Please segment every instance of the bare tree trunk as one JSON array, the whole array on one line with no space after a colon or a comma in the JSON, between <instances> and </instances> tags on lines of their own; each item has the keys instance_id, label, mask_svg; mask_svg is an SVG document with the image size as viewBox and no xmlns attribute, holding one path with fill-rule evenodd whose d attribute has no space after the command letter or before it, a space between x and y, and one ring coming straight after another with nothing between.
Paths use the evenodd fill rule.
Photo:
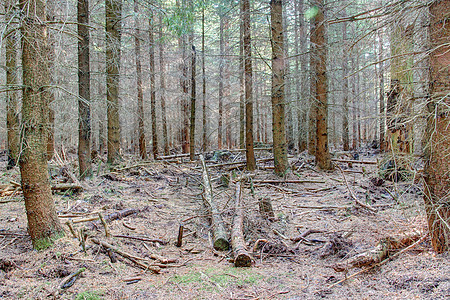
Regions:
<instances>
[{"instance_id":1,"label":"bare tree trunk","mask_svg":"<svg viewBox=\"0 0 450 300\"><path fill-rule=\"evenodd\" d=\"M324 7L323 0L316 0L316 4L319 9L318 14L314 17L315 29L311 38L311 42L315 45L314 51L313 51L315 59L314 63L317 76L316 88L317 106L316 141L316 151L315 155L318 166L322 169L328 170L332 169L331 158L328 145L328 130L327 126L328 122L327 81L326 63L327 59L326 30L324 20Z\"/></svg>"},{"instance_id":2,"label":"bare tree trunk","mask_svg":"<svg viewBox=\"0 0 450 300\"><path fill-rule=\"evenodd\" d=\"M316 87L318 78L316 71L318 57L317 56L316 45L314 39L315 33L317 29L315 22L311 18L310 25L310 92L308 129L308 153L311 155L315 155L317 143L316 133L317 123L317 117L318 99L316 93Z\"/></svg>"},{"instance_id":3,"label":"bare tree trunk","mask_svg":"<svg viewBox=\"0 0 450 300\"><path fill-rule=\"evenodd\" d=\"M294 131L293 108L292 101L286 101L286 99L289 99L292 92L291 89L291 75L290 71L289 50L289 39L288 28L287 7L288 1L285 1L286 5L283 6L282 18L283 20L283 30L282 32L284 36L283 49L284 47L285 67L284 75L285 81L285 101L285 119L286 127L285 132L287 148L290 149L294 149L295 145L294 136Z\"/></svg>"},{"instance_id":4,"label":"bare tree trunk","mask_svg":"<svg viewBox=\"0 0 450 300\"><path fill-rule=\"evenodd\" d=\"M450 98L448 92L450 88L449 77L450 45L449 47L450 29L446 23L450 9L450 1L434 1L429 8L431 18L430 27L431 49L434 49L430 58L430 97L427 106L428 110L427 125L427 142L425 150L426 163L425 168L425 191L424 198L432 244L435 251L439 253L450 251L450 202L448 194L450 187L450 165L449 161L450 151L450 119L448 107L450 103Z\"/></svg>"},{"instance_id":5,"label":"bare tree trunk","mask_svg":"<svg viewBox=\"0 0 450 300\"><path fill-rule=\"evenodd\" d=\"M149 69L150 75L150 84L151 92L150 90L151 96L150 103L151 109L152 137L152 148L153 160L158 156L158 143L157 128L156 105L156 96L155 73L155 54L154 31L154 26L153 13L150 9L149 28L149 41L150 71Z\"/></svg>"},{"instance_id":6,"label":"bare tree trunk","mask_svg":"<svg viewBox=\"0 0 450 300\"><path fill-rule=\"evenodd\" d=\"M16 2L15 0L5 0L6 24L5 32L10 32L6 39L5 59L6 63L6 83L8 87L6 104L7 112L7 143L8 155L7 170L11 169L18 164L20 127L19 120L19 110L18 93L15 86L18 82L17 60L16 57L17 53L16 49L18 40L16 30L14 23L15 14L14 9Z\"/></svg>"},{"instance_id":7,"label":"bare tree trunk","mask_svg":"<svg viewBox=\"0 0 450 300\"><path fill-rule=\"evenodd\" d=\"M79 122L78 120L79 128L78 154L80 178L83 179L92 175L91 158L91 145L90 102L90 63L89 34L89 4L88 0L78 0L77 8L78 10L78 34L79 38L78 43L78 83L79 95L78 106Z\"/></svg>"},{"instance_id":8,"label":"bare tree trunk","mask_svg":"<svg viewBox=\"0 0 450 300\"><path fill-rule=\"evenodd\" d=\"M385 110L384 87L384 65L382 61L383 57L383 43L382 36L380 33L378 37L379 38L378 53L378 60L380 61L379 66L379 103L379 110L380 116L379 125L380 137L379 135L380 152L384 152L386 148L385 145Z\"/></svg>"},{"instance_id":9,"label":"bare tree trunk","mask_svg":"<svg viewBox=\"0 0 450 300\"><path fill-rule=\"evenodd\" d=\"M307 100L307 84L306 86L307 76L306 72L307 64L307 57L306 53L307 47L307 25L304 19L304 0L296 0L297 4L297 11L296 16L298 19L298 41L295 45L301 44L298 46L301 56L296 58L296 62L300 64L299 69L296 63L297 79L297 101L298 135L298 147L300 152L301 152L307 149L308 141L307 137L308 135L308 128L307 121L308 117Z\"/></svg>"},{"instance_id":10,"label":"bare tree trunk","mask_svg":"<svg viewBox=\"0 0 450 300\"><path fill-rule=\"evenodd\" d=\"M48 87L50 80L49 62L46 55L48 48L47 24L41 21L46 19L45 13L46 1L35 0L31 1L22 0L19 5L21 11L25 14L21 24L22 42L23 95L22 112L22 119L23 133L21 137L22 141L22 150L20 162L22 189L24 196L28 222L28 231L35 249L43 249L52 245L54 240L65 234L60 224L52 197L49 179L46 153L48 121L48 101L50 94Z\"/></svg>"},{"instance_id":11,"label":"bare tree trunk","mask_svg":"<svg viewBox=\"0 0 450 300\"><path fill-rule=\"evenodd\" d=\"M218 98L218 136L217 134L218 140L218 149L222 149L223 145L223 140L222 136L223 128L223 119L224 85L224 67L225 61L224 54L225 56L224 49L224 17L223 13L224 9L220 9L219 14L220 14L219 37L219 50L220 54L219 65L219 75Z\"/></svg>"},{"instance_id":12,"label":"bare tree trunk","mask_svg":"<svg viewBox=\"0 0 450 300\"><path fill-rule=\"evenodd\" d=\"M146 142L145 135L144 118L143 82L142 84L141 51L140 43L141 35L140 37L139 18L138 19L139 12L138 1L134 0L135 26L135 34L134 38L135 44L135 53L136 69L137 91L137 102L138 134L139 156L143 159L147 158ZM153 50L153 44L149 47Z\"/></svg>"},{"instance_id":13,"label":"bare tree trunk","mask_svg":"<svg viewBox=\"0 0 450 300\"><path fill-rule=\"evenodd\" d=\"M191 102L190 129L190 159L191 161L195 160L195 133L196 111L196 53L195 46L192 44L191 70ZM193 42L193 32L192 34L191 43Z\"/></svg>"},{"instance_id":14,"label":"bare tree trunk","mask_svg":"<svg viewBox=\"0 0 450 300\"><path fill-rule=\"evenodd\" d=\"M160 54L159 58L160 80L160 93L161 109L162 119L163 139L164 155L169 155L169 149L168 132L167 125L166 102L166 89L165 68L164 53L163 30L163 22L162 13L160 13L159 16L160 29L159 30L159 50Z\"/></svg>"},{"instance_id":15,"label":"bare tree trunk","mask_svg":"<svg viewBox=\"0 0 450 300\"><path fill-rule=\"evenodd\" d=\"M348 102L349 98L349 81L347 77L348 75L348 58L347 54L349 50L347 48L347 23L343 21L342 34L344 42L343 53L342 65L343 95L343 110L342 123L343 133L342 131L343 148L344 152L349 150L349 118L348 120L349 112ZM344 18L346 15L344 11Z\"/></svg>"},{"instance_id":16,"label":"bare tree trunk","mask_svg":"<svg viewBox=\"0 0 450 300\"><path fill-rule=\"evenodd\" d=\"M251 41L250 7L250 3L249 0L241 0L242 7L243 23L243 41L244 53L245 63L244 61L245 69L245 95L246 129L246 149L247 169L250 171L254 171L256 168L256 162L254 154L253 127L253 106L252 95L253 91L252 74L252 64Z\"/></svg>"},{"instance_id":17,"label":"bare tree trunk","mask_svg":"<svg viewBox=\"0 0 450 300\"><path fill-rule=\"evenodd\" d=\"M53 157L55 149L55 113L52 107L51 103L54 103L55 97L53 91L49 91L49 97L47 103L49 116L48 120L49 124L48 128L47 151L47 160L51 160ZM52 70L54 69L55 52L55 39L50 31L48 34L47 54L47 58L49 63L49 69ZM48 0L46 9L47 15L47 21L54 21L55 18L54 13L56 1L54 0ZM54 85L53 75L54 74L50 73L50 85Z\"/></svg>"},{"instance_id":18,"label":"bare tree trunk","mask_svg":"<svg viewBox=\"0 0 450 300\"><path fill-rule=\"evenodd\" d=\"M273 0L270 2L271 12L272 63L272 119L273 141L273 146L275 173L279 176L283 176L286 172L288 168L285 115L285 76L286 72L283 25L283 13L282 0Z\"/></svg>"},{"instance_id":19,"label":"bare tree trunk","mask_svg":"<svg viewBox=\"0 0 450 300\"><path fill-rule=\"evenodd\" d=\"M121 0L106 0L106 6L106 72L107 106L108 136L107 140L108 152L108 163L116 163L120 158L120 131L119 108L119 89L121 46L121 13L122 5Z\"/></svg>"},{"instance_id":20,"label":"bare tree trunk","mask_svg":"<svg viewBox=\"0 0 450 300\"><path fill-rule=\"evenodd\" d=\"M207 147L208 143L207 136L207 131L206 102L206 79L205 58L205 10L203 7L202 12L202 119L203 129L202 127L203 133L203 147L202 145L203 152L206 152Z\"/></svg>"},{"instance_id":21,"label":"bare tree trunk","mask_svg":"<svg viewBox=\"0 0 450 300\"><path fill-rule=\"evenodd\" d=\"M239 146L241 149L245 148L245 86L244 71L245 73L244 66L244 61L243 34L243 16L241 11L240 20L240 29L239 52L239 76L240 90L239 113Z\"/></svg>"}]
</instances>

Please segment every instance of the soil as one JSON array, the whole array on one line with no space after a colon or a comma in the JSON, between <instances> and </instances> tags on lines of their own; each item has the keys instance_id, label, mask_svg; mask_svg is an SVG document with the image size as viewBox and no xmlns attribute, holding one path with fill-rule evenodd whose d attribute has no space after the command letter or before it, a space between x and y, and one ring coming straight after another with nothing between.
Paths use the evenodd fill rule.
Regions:
<instances>
[{"instance_id":1,"label":"soil","mask_svg":"<svg viewBox=\"0 0 450 300\"><path fill-rule=\"evenodd\" d=\"M21 192L1 198L0 216L0 299L46 299L50 297L65 299L316 299L320 298L341 299L450 299L450 262L448 253L438 255L433 252L428 238L384 264L352 277L360 268L351 269L346 272L335 272L333 265L374 247L384 237L405 235L414 232L425 236L426 230L420 181L394 183L377 180L377 166L339 163L352 190L360 201L378 209L375 213L355 204L339 170L328 172L319 171L313 166L311 157L301 154L289 159L295 170L284 179L318 181L302 183L251 183L260 180L279 180L270 169L260 169L244 184L243 201L245 206L244 233L248 248L254 260L250 268L235 268L232 262L233 255L231 251L220 252L213 249L210 223L207 210L202 199L201 171L199 163L177 160L171 162L153 161L146 163L134 161L129 157L113 172L98 158L95 167L95 176L83 183L84 190L78 194L68 191L55 193L54 198L62 224L71 219L77 232L82 228L87 232L86 254L65 224L66 236L56 241L53 247L39 252L33 250L27 231L27 220ZM233 218L235 179L243 174L238 169L229 171L225 168L209 168L215 200L220 208L226 226L230 231ZM139 268L136 264L116 254L117 262L112 263L106 250L91 241L93 237L109 243L149 264L158 264L164 267L159 274ZM155 241L142 241L119 237L106 238L102 224L96 221L77 223L80 219L95 216L100 211L105 217L125 209L136 209L136 213L108 222L109 231L113 235L144 237ZM51 161L52 183L68 180L59 171L64 165L74 173L75 157L67 155L65 160ZM17 169L6 171L6 162L1 162L0 169L3 173L0 184L21 180ZM258 204L261 198L271 199L275 217L267 219L261 215ZM66 289L58 289L65 276L82 269L86 268ZM310 229L317 231L298 243L289 240ZM175 247L180 223L184 225L183 247ZM361 160L377 160L377 155L367 151L358 155ZM243 159L243 155L234 153L223 158L225 163ZM155 254L173 260L166 265L151 258ZM348 276L348 280L329 288L332 284ZM260 156L270 156L270 152L260 152ZM269 162L258 166L271 166Z\"/></svg>"}]
</instances>

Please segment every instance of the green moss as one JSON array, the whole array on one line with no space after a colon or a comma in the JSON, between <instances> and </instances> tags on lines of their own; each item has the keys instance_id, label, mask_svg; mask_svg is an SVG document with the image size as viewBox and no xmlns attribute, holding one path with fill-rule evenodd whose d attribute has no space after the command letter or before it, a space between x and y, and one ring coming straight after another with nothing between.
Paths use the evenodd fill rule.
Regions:
<instances>
[{"instance_id":1,"label":"green moss","mask_svg":"<svg viewBox=\"0 0 450 300\"><path fill-rule=\"evenodd\" d=\"M64 231L59 231L61 232L57 232L50 236L39 239L33 240L33 245L34 249L40 251L40 250L44 250L52 246L56 240L60 239L60 238L64 237Z\"/></svg>"},{"instance_id":2,"label":"green moss","mask_svg":"<svg viewBox=\"0 0 450 300\"><path fill-rule=\"evenodd\" d=\"M102 299L101 294L103 293L96 291L85 291L78 294L77 295L75 299L78 300L100 300Z\"/></svg>"}]
</instances>

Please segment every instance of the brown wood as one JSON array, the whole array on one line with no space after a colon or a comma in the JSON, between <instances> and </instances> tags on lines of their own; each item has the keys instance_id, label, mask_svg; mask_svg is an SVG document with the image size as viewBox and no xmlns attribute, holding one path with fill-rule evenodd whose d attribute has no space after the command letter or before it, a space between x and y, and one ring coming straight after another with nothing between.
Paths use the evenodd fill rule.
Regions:
<instances>
[{"instance_id":1,"label":"brown wood","mask_svg":"<svg viewBox=\"0 0 450 300\"><path fill-rule=\"evenodd\" d=\"M235 215L233 221L233 225L231 235L233 252L234 254L234 267L251 267L252 259L248 252L246 248L245 241L243 233L243 223L244 211L242 205L242 198L241 183L240 181L236 183L235 202Z\"/></svg>"},{"instance_id":2,"label":"brown wood","mask_svg":"<svg viewBox=\"0 0 450 300\"><path fill-rule=\"evenodd\" d=\"M154 22L153 11L151 8L149 11L149 45L150 67L149 71L150 75L150 109L152 129L151 128L152 136L152 152L154 160L158 155L158 142L157 127L156 104L156 91L155 78L156 74L155 70L155 53L154 30Z\"/></svg>"},{"instance_id":3,"label":"brown wood","mask_svg":"<svg viewBox=\"0 0 450 300\"><path fill-rule=\"evenodd\" d=\"M159 60L160 82L160 94L162 121L163 145L164 151L164 155L169 155L169 145L167 124L166 103L166 80L165 71L166 69L164 57L164 46L163 31L164 25L163 18L163 14L159 12Z\"/></svg>"},{"instance_id":4,"label":"brown wood","mask_svg":"<svg viewBox=\"0 0 450 300\"><path fill-rule=\"evenodd\" d=\"M196 53L195 46L191 44L192 48L191 59L191 96L190 119L190 141L189 156L191 161L195 161L195 145L196 111ZM193 40L193 32L191 36Z\"/></svg>"},{"instance_id":5,"label":"brown wood","mask_svg":"<svg viewBox=\"0 0 450 300\"><path fill-rule=\"evenodd\" d=\"M363 164L367 164L376 165L379 163L376 161L367 161L353 160L337 159L332 159L332 161L344 163L348 163Z\"/></svg>"}]
</instances>

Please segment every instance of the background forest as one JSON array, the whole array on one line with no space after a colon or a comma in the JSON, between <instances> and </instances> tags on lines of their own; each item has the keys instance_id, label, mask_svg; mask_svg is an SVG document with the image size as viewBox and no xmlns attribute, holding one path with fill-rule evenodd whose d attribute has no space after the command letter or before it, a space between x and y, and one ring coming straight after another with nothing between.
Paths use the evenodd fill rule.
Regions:
<instances>
[{"instance_id":1,"label":"background forest","mask_svg":"<svg viewBox=\"0 0 450 300\"><path fill-rule=\"evenodd\" d=\"M249 239L255 244L253 258L260 240L244 229L255 219L241 209L246 195L258 198L259 208L267 197L255 197L255 185L283 193L298 195L290 184L320 184L313 177L320 173L325 183L339 182L353 205L370 214L377 214L383 205L372 199L381 185L397 207L391 211L393 220L402 214L399 207L420 196L422 205L413 209L426 220L430 234L410 234L380 250L381 240L371 253L360 251L360 258L334 264L334 270L347 274L349 267L384 264L389 252L419 245L429 238L431 248L439 254L450 248L450 171L449 88L450 42L448 25L450 4L449 0L338 0L251 1L247 0L105 1L3 0L2 5L1 43L0 146L3 152L5 172L1 182L1 195L10 197L2 203L10 203L23 191L29 233L34 249L45 249L65 234L61 220L67 212L78 214L75 204L62 213L60 207L66 196L83 192L90 195L106 180L124 182L133 176L142 184L163 176L169 190L174 187L163 171L170 167L173 178L186 178L185 189L193 182L203 188L202 196L215 230L220 228L214 216L230 217L235 264L243 248L246 255L251 255ZM229 203L211 191L226 186L235 188L236 204L232 218L225 213ZM69 230L86 252L87 239L107 249L111 245L74 228ZM276 253L298 253L300 243L318 232L303 231L295 248L289 247ZM328 242L344 248L351 246L329 234ZM305 190L320 193L337 188L315 186ZM284 231L277 227L270 234L289 241ZM113 220L100 214L106 237L110 238L106 224ZM331 207L319 206L319 212L343 208L327 202ZM361 194L357 191L366 179L371 188ZM180 221L178 247L182 244L184 221ZM286 205L298 205L300 200L282 198ZM62 177L67 177L71 185L54 185ZM83 217L97 211L98 206L88 206ZM117 175L135 168L140 169L137 174ZM214 231L212 241L215 249L217 239L222 233ZM356 174L349 183L345 174ZM267 237L267 247L273 250L274 246ZM159 198L150 192L150 199ZM244 264L254 262L250 257Z\"/></svg>"}]
</instances>

